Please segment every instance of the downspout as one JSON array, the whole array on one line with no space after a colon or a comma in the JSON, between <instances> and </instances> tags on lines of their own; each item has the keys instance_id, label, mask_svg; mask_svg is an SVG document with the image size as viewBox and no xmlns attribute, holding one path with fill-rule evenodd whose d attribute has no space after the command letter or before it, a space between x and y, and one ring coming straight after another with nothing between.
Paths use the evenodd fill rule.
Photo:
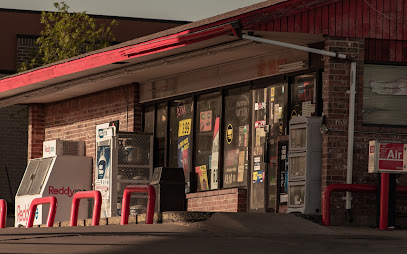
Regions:
<instances>
[{"instance_id":1,"label":"downspout","mask_svg":"<svg viewBox=\"0 0 407 254\"><path fill-rule=\"evenodd\" d=\"M355 109L355 105L356 83L356 62L352 60L350 71L350 90L346 92L349 94L349 109L348 132L348 142L347 165L347 173L346 184L352 184L353 164L353 158L354 136L354 127ZM346 209L349 210L351 209L351 192L346 192Z\"/></svg>"},{"instance_id":2,"label":"downspout","mask_svg":"<svg viewBox=\"0 0 407 254\"><path fill-rule=\"evenodd\" d=\"M328 56L351 61L350 74L350 89L346 92L350 95L349 100L349 109L348 132L348 138L347 169L346 184L352 184L353 160L354 134L354 127L355 105L356 83L356 66L357 68L356 60L347 55L341 54L334 52L326 51L293 44L271 40L248 35L243 34L240 38L251 40L259 42L295 49L317 54L324 55ZM346 209L351 209L351 193L347 191L346 196ZM237 35L238 33L234 31L234 34Z\"/></svg>"}]
</instances>

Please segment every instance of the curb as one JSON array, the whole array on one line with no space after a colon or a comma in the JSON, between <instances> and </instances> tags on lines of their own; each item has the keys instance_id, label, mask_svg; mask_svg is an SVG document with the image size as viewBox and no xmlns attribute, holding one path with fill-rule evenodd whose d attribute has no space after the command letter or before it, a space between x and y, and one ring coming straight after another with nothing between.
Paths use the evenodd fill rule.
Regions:
<instances>
[{"instance_id":1,"label":"curb","mask_svg":"<svg viewBox=\"0 0 407 254\"><path fill-rule=\"evenodd\" d=\"M210 218L215 212L198 212L176 211L171 212L155 213L153 223L155 224L178 223L191 223L195 222L204 221ZM114 216L116 217L102 218L100 219L99 224L100 226L105 225L120 225L121 216ZM142 213L143 214L130 215L129 218L128 224L145 224L146 214ZM78 220L77 226L81 227L87 226L91 226L92 220L91 218L83 220ZM53 224L53 227L69 227L69 221L62 222L57 222ZM41 225L35 225L32 227L47 227L43 224Z\"/></svg>"}]
</instances>

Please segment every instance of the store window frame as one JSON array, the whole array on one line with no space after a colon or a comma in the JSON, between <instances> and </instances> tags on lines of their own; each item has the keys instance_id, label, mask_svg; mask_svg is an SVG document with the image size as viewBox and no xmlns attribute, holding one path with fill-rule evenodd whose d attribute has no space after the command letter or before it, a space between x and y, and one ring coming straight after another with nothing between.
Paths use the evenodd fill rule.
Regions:
<instances>
[{"instance_id":1,"label":"store window frame","mask_svg":"<svg viewBox=\"0 0 407 254\"><path fill-rule=\"evenodd\" d=\"M293 81L295 76L313 73L316 73L316 103L315 108L316 112L316 116L322 116L323 107L322 96L323 69L319 68L310 68L310 69L273 76L260 78L235 84L220 87L172 97L170 98L165 98L149 102L143 103L143 112L142 127L144 132L144 109L150 105L154 105L154 114L155 118L153 135L156 135L156 128L157 106L160 104L166 103L167 107L167 128L166 135L164 168L169 166L169 150L170 118L170 101L191 98L194 110L192 118L192 124L191 147L193 152L190 153L189 158L191 164L195 158L195 145L196 133L194 126L196 119L197 100L198 96L213 93L220 93L220 104L221 108L220 113L220 128L224 128L225 122L225 97L228 90L248 86L249 88L250 100L249 104L252 108L252 96L253 90L260 88L265 88L273 84L284 82L288 83L287 90L287 106L285 110L286 118L285 116L284 123L287 127L290 120L288 114L291 109L291 96ZM222 152L219 152L219 159L218 190L225 189L223 185L224 167L224 156ZM221 129L219 133L220 135L220 140L219 147L220 151L224 151L225 130ZM201 192L197 190L196 177L191 177L190 193ZM227 188L247 188L249 195L251 182L249 180L245 186L229 187ZM249 134L249 151L251 150L252 144L252 138ZM247 179L250 179L250 170L247 171ZM190 173L194 172L193 166L191 166ZM284 136L289 134L288 127ZM250 115L250 120L250 124L252 120L252 116Z\"/></svg>"},{"instance_id":2,"label":"store window frame","mask_svg":"<svg viewBox=\"0 0 407 254\"><path fill-rule=\"evenodd\" d=\"M293 86L295 83L295 77L303 75L315 73L316 82L315 97L315 116L322 116L323 110L323 100L322 96L323 80L323 69L319 68L311 68L313 69L308 69L304 71L293 72L288 74L286 78L288 85L288 89L287 112L287 118L285 119L287 122L287 127L290 120L290 115L292 114L288 114L292 111L292 92ZM287 132L286 135L289 135L289 128L287 128Z\"/></svg>"}]
</instances>

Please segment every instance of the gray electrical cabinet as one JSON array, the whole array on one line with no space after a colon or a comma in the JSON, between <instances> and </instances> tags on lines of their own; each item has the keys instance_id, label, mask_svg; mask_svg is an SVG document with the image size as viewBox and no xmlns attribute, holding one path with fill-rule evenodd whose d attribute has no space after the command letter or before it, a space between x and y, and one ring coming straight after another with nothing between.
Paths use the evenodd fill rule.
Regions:
<instances>
[{"instance_id":1,"label":"gray electrical cabinet","mask_svg":"<svg viewBox=\"0 0 407 254\"><path fill-rule=\"evenodd\" d=\"M299 116L292 119L289 124L289 153L288 157L289 161L288 178L288 204L287 213L298 212L305 214L319 214L321 211L321 175L322 153L322 136L320 131L321 125L321 117L309 117Z\"/></svg>"}]
</instances>

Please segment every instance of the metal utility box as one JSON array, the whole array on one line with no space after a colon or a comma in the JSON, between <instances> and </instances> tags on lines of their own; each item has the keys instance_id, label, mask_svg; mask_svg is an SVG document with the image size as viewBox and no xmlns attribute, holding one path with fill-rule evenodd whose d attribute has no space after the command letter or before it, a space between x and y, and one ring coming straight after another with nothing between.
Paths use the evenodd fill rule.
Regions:
<instances>
[{"instance_id":1,"label":"metal utility box","mask_svg":"<svg viewBox=\"0 0 407 254\"><path fill-rule=\"evenodd\" d=\"M289 146L289 153L288 158L289 162L288 177L288 201L287 212L299 212L305 214L318 214L321 210L321 175L322 153L322 136L320 130L322 119L319 117L309 117L299 116L294 118L290 121Z\"/></svg>"},{"instance_id":2,"label":"metal utility box","mask_svg":"<svg viewBox=\"0 0 407 254\"><path fill-rule=\"evenodd\" d=\"M405 154L407 150L407 144L400 143L394 142L381 142L378 140L370 140L369 143L369 156L368 173L407 173L407 157Z\"/></svg>"},{"instance_id":3,"label":"metal utility box","mask_svg":"<svg viewBox=\"0 0 407 254\"><path fill-rule=\"evenodd\" d=\"M185 180L184 173L182 168L174 168L158 167L155 168L152 180L150 184L153 185L156 191L156 212L171 211L185 211Z\"/></svg>"},{"instance_id":4,"label":"metal utility box","mask_svg":"<svg viewBox=\"0 0 407 254\"><path fill-rule=\"evenodd\" d=\"M61 155L47 158L30 159L15 198L15 226L21 225L25 226L28 220L29 207L33 199L42 197L53 196L57 197L57 210L55 222L70 221L70 214L73 195L78 191L91 190L92 168L92 158L83 156L67 156ZM47 220L49 205L38 205L34 221L34 225L44 224ZM84 200L79 209L78 219L84 219L88 218L88 201Z\"/></svg>"}]
</instances>

